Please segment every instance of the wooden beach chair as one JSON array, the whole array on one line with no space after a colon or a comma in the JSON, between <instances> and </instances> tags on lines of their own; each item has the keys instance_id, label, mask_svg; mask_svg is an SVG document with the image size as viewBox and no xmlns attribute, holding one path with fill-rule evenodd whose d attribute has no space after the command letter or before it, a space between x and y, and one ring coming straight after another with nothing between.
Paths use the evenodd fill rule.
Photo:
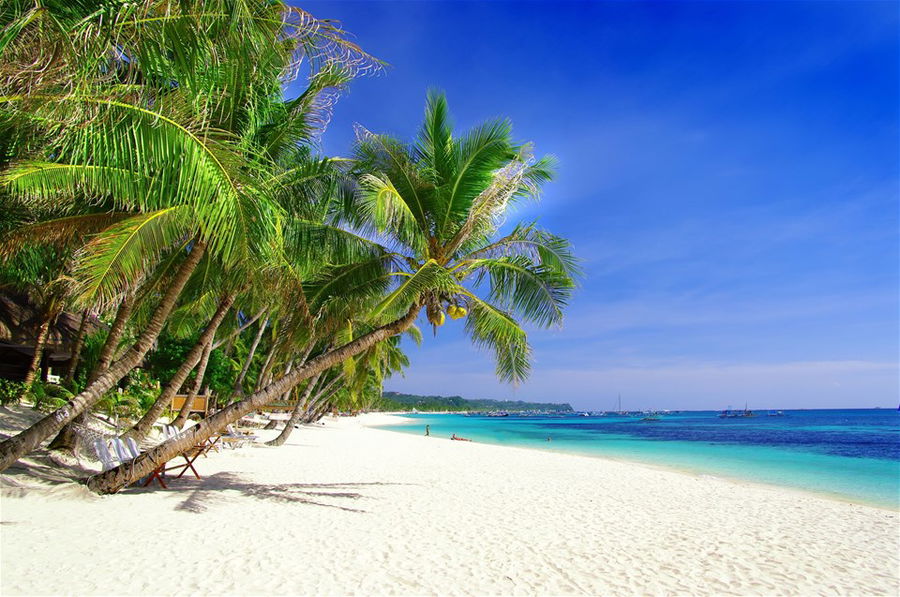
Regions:
<instances>
[{"instance_id":1,"label":"wooden beach chair","mask_svg":"<svg viewBox=\"0 0 900 597\"><path fill-rule=\"evenodd\" d=\"M165 464L163 464L154 469L146 478L146 482L142 485L145 487L149 485L154 479L165 489L167 489L163 476L165 471ZM129 437L125 439L128 447L134 458L137 458L141 452L136 442L133 438Z\"/></svg>"},{"instance_id":2,"label":"wooden beach chair","mask_svg":"<svg viewBox=\"0 0 900 597\"><path fill-rule=\"evenodd\" d=\"M167 473L171 471L180 471L176 478L181 478L190 469L197 479L202 479L193 464L201 454L205 454L208 448L204 449L204 445L197 445L178 455L185 460L185 464L180 464L173 466L164 468L163 473ZM163 430L166 440L177 438L180 432L174 426L168 425L164 425Z\"/></svg>"}]
</instances>

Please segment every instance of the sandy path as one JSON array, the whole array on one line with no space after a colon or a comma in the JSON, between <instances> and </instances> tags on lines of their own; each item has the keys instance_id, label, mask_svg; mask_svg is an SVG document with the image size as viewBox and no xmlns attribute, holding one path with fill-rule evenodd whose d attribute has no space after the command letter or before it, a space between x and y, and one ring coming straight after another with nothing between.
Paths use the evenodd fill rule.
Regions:
<instances>
[{"instance_id":1,"label":"sandy path","mask_svg":"<svg viewBox=\"0 0 900 597\"><path fill-rule=\"evenodd\" d=\"M223 452L199 461L204 481L182 480L168 490L131 490L116 496L96 497L79 486L58 486L51 490L15 490L6 479L0 513L0 593L5 594L422 594L426 595L685 594L899 594L900 519L897 512L834 501L809 494L678 473L600 459L418 437L366 428L354 419L301 429L281 448L258 447Z\"/></svg>"}]
</instances>

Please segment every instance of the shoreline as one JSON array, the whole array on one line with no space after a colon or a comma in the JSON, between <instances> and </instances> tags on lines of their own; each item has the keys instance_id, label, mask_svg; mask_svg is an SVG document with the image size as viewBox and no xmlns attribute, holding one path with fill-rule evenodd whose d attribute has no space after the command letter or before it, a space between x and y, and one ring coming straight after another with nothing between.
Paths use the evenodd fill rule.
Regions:
<instances>
[{"instance_id":1,"label":"shoreline","mask_svg":"<svg viewBox=\"0 0 900 597\"><path fill-rule=\"evenodd\" d=\"M716 471L712 472L697 468L673 464L652 462L636 458L560 448L551 448L523 445L515 445L476 439L476 443L501 447L582 457L645 467L655 470L672 472L697 477L707 477L737 484L773 488L805 495L810 495L843 503L860 505L896 513L900 513L900 505L892 505L876 500L870 500L848 496L840 493L782 484L738 476ZM389 413L369 413L365 416L376 415L390 416L390 420L383 423L365 425L375 429L391 425L408 426L417 422L403 416L409 414L460 414L455 412L443 413L426 413L393 412Z\"/></svg>"},{"instance_id":2,"label":"shoreline","mask_svg":"<svg viewBox=\"0 0 900 597\"><path fill-rule=\"evenodd\" d=\"M166 490L129 489L115 496L96 496L74 483L24 485L3 475L2 594L74 593L85 594L420 594L489 595L682 593L709 594L826 593L880 595L898 590L898 516L895 512L775 487L686 474L630 462L494 444L443 441L376 428L391 422L391 415L371 414L302 427L280 449L260 446L220 452L197 462L203 480L179 479Z\"/></svg>"}]
</instances>

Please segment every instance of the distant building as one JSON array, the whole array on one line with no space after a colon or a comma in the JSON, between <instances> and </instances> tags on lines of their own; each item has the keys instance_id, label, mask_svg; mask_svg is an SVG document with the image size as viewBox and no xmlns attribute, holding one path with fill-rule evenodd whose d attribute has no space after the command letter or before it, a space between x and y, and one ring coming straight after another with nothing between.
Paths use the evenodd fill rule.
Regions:
<instances>
[{"instance_id":1,"label":"distant building","mask_svg":"<svg viewBox=\"0 0 900 597\"><path fill-rule=\"evenodd\" d=\"M0 295L0 377L19 381L23 380L33 357L37 333L41 319L39 311L28 299L25 295L4 293ZM46 380L49 372L58 375L65 372L71 358L71 350L76 340L81 320L81 314L63 312L51 326L41 365L41 379ZM90 334L104 326L97 317L89 317L85 333Z\"/></svg>"}]
</instances>

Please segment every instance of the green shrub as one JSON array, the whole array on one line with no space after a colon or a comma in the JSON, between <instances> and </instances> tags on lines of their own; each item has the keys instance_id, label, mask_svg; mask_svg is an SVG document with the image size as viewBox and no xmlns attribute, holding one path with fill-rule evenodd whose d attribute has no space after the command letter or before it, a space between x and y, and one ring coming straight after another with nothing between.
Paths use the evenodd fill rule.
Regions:
<instances>
[{"instance_id":1,"label":"green shrub","mask_svg":"<svg viewBox=\"0 0 900 597\"><path fill-rule=\"evenodd\" d=\"M54 410L64 405L73 395L70 391L63 387L55 384L44 383L40 381L35 381L27 393L33 401L33 406L34 410L50 411Z\"/></svg>"},{"instance_id":2,"label":"green shrub","mask_svg":"<svg viewBox=\"0 0 900 597\"><path fill-rule=\"evenodd\" d=\"M22 396L26 388L25 384L23 382L0 378L0 405L17 404Z\"/></svg>"},{"instance_id":3,"label":"green shrub","mask_svg":"<svg viewBox=\"0 0 900 597\"><path fill-rule=\"evenodd\" d=\"M137 416L143 414L153 404L160 394L160 385L158 381L151 377L149 373L142 369L134 369L129 372L127 379L128 384L125 388L122 394L127 395L129 401L137 405L138 411Z\"/></svg>"}]
</instances>

